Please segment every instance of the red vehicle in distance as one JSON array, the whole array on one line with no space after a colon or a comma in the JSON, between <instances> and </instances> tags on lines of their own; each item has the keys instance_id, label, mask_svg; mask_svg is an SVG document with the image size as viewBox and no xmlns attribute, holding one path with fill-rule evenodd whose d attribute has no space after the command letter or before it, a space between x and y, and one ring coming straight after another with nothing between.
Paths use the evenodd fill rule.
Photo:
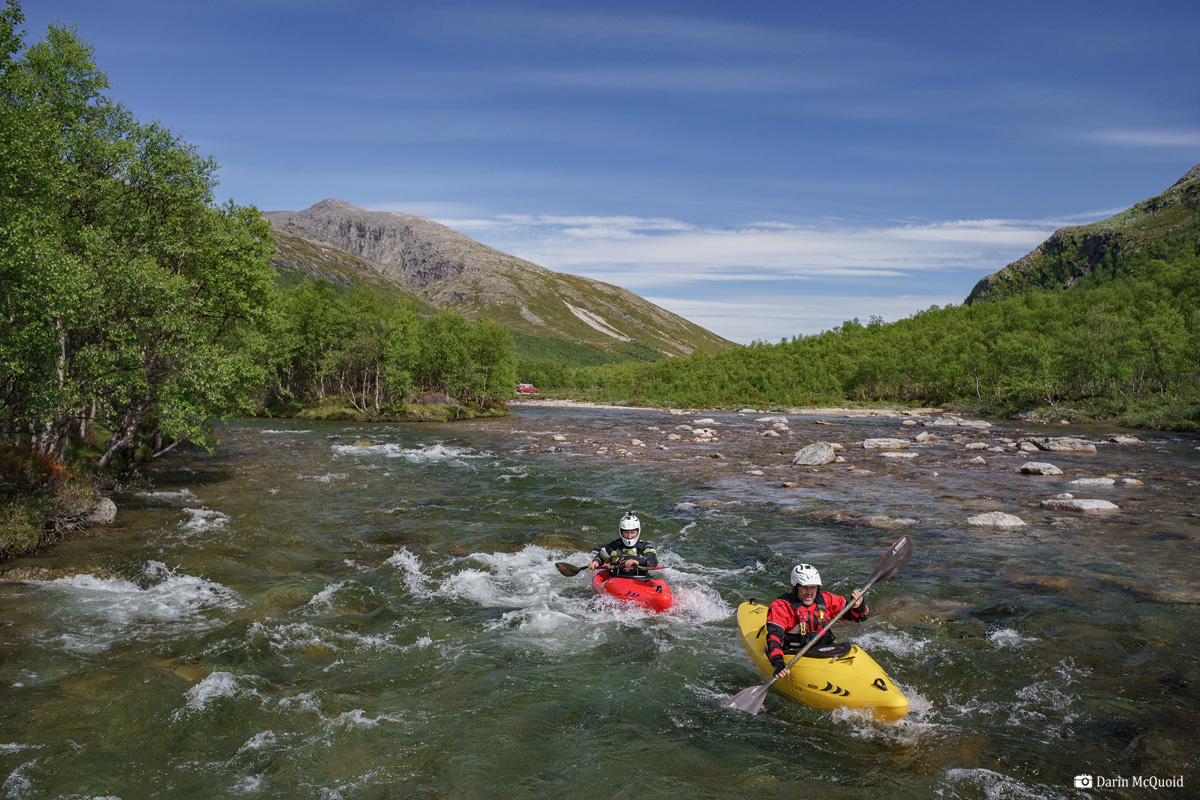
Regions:
<instances>
[{"instance_id":1,"label":"red vehicle in distance","mask_svg":"<svg viewBox=\"0 0 1200 800\"><path fill-rule=\"evenodd\" d=\"M538 388L530 384L521 383L517 385L517 391L519 394L534 393L538 392Z\"/></svg>"}]
</instances>

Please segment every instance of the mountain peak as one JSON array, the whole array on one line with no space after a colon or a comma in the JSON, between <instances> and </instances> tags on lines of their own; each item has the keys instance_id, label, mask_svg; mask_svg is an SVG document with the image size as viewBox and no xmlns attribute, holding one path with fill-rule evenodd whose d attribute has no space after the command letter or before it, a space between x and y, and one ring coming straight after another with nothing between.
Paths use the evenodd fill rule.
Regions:
<instances>
[{"instance_id":1,"label":"mountain peak","mask_svg":"<svg viewBox=\"0 0 1200 800\"><path fill-rule=\"evenodd\" d=\"M472 319L484 315L518 333L581 344L610 353L637 358L688 355L694 351L717 352L734 344L620 287L582 277L558 273L483 244L447 226L422 217L394 212L371 212L337 199L326 199L300 212L278 211L265 213L281 242L287 237L298 237L322 248L333 248L367 264L372 277L386 281L436 308L450 309ZM281 270L308 275L321 274L318 261L307 265L280 262Z\"/></svg>"},{"instance_id":2,"label":"mountain peak","mask_svg":"<svg viewBox=\"0 0 1200 800\"><path fill-rule=\"evenodd\" d=\"M1182 185L1196 181L1200 181L1200 164L1197 164L1175 183L1171 188L1172 190L1178 188Z\"/></svg>"}]
</instances>

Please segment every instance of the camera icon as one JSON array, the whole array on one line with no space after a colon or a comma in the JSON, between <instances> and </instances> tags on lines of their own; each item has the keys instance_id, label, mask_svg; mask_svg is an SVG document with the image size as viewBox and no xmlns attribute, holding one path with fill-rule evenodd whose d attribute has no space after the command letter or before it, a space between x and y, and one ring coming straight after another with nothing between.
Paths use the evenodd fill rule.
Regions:
<instances>
[{"instance_id":1,"label":"camera icon","mask_svg":"<svg viewBox=\"0 0 1200 800\"><path fill-rule=\"evenodd\" d=\"M1093 788L1094 782L1093 776L1089 775L1078 775L1074 777L1074 786L1077 788Z\"/></svg>"}]
</instances>

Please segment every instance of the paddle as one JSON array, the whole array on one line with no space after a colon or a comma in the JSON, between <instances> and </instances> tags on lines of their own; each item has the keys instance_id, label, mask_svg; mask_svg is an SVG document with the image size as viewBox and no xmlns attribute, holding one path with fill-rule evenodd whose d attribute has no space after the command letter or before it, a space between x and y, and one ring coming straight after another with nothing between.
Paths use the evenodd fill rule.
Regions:
<instances>
[{"instance_id":1,"label":"paddle","mask_svg":"<svg viewBox=\"0 0 1200 800\"><path fill-rule=\"evenodd\" d=\"M575 566L565 562L555 562L555 566L561 574L568 577L572 577L576 575L580 572L587 569L587 565L581 566ZM658 570L666 568L664 567L645 567L641 569L652 570Z\"/></svg>"},{"instance_id":2,"label":"paddle","mask_svg":"<svg viewBox=\"0 0 1200 800\"><path fill-rule=\"evenodd\" d=\"M907 563L912 553L911 538L906 534L892 544L878 562L870 579L862 590L863 594L876 583L890 578ZM779 673L765 684L746 688L724 702L723 707L734 708L747 713L756 714L761 710L768 690L783 673ZM819 631L796 655L788 664L789 669L791 664L795 663L852 607L848 601L844 608Z\"/></svg>"}]
</instances>

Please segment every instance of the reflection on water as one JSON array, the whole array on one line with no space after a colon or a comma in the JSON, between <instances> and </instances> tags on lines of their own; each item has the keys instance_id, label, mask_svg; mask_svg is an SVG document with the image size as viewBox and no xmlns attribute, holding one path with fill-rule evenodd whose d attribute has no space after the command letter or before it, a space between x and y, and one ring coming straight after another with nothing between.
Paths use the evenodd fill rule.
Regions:
<instances>
[{"instance_id":1,"label":"reflection on water","mask_svg":"<svg viewBox=\"0 0 1200 800\"><path fill-rule=\"evenodd\" d=\"M1144 444L1055 460L1117 479L1106 490L1123 511L1103 516L1049 512L1037 502L1062 486L1031 483L1011 469L967 471L947 449L899 466L876 459L861 471L807 473L805 485L784 489L764 457L723 474L549 448L549 429L596 437L679 422L659 412L523 409L508 420L457 426L361 426L241 422L226 427L218 453L176 453L156 468L153 489L120 497L118 524L9 565L0 587L4 634L0 648L0 795L7 797L485 797L1078 797L1073 776L1129 777L1131 783L1090 796L1144 797L1133 776L1182 777L1186 797L1200 784L1192 733L1200 723L1198 445L1192 438L1141 433ZM863 580L900 527L914 538L915 557L899 576L872 589L873 620L841 632L871 652L910 697L910 714L897 725L878 725L859 713L822 713L773 694L758 717L720 708L725 697L760 681L734 637L733 609L746 597L774 598L794 561L817 562L831 590L844 593ZM677 609L662 616L591 595L585 576L564 578L552 562L584 563L630 508L641 516L677 598ZM787 443L896 435L895 421L840 419ZM1015 531L969 527L964 519L986 510L1012 510L1031 524ZM729 432L751 418L716 414ZM988 436L1016 436L1000 424Z\"/></svg>"}]
</instances>

